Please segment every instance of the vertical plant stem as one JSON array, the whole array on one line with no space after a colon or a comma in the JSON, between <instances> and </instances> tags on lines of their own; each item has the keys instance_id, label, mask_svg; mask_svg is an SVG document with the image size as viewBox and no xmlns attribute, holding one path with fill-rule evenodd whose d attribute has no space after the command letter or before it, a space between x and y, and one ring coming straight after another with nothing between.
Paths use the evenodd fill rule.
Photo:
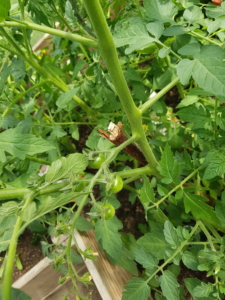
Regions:
<instances>
[{"instance_id":1,"label":"vertical plant stem","mask_svg":"<svg viewBox=\"0 0 225 300\"><path fill-rule=\"evenodd\" d=\"M215 104L214 115L215 113L214 120L214 137L216 141L217 138L217 109L218 101L216 97L215 100Z\"/></svg>"},{"instance_id":2,"label":"vertical plant stem","mask_svg":"<svg viewBox=\"0 0 225 300\"><path fill-rule=\"evenodd\" d=\"M11 288L12 282L13 268L16 250L18 238L19 236L18 234L22 225L23 221L21 217L19 216L18 215L17 219L13 232L10 242L9 247L8 253L6 258L6 265L4 275L4 281L2 291L2 299L7 300L11 300ZM23 211L27 207L32 200L35 194L35 191L31 191L28 195L25 201L25 203L23 207Z\"/></svg>"},{"instance_id":3,"label":"vertical plant stem","mask_svg":"<svg viewBox=\"0 0 225 300\"><path fill-rule=\"evenodd\" d=\"M180 95L181 99L184 99L185 98L185 94L182 86L180 82L179 81L176 85Z\"/></svg>"},{"instance_id":4,"label":"vertical plant stem","mask_svg":"<svg viewBox=\"0 0 225 300\"><path fill-rule=\"evenodd\" d=\"M4 273L4 280L2 292L3 295L2 296L4 300L11 300L11 288L12 282L13 268L15 255L16 251L18 236L17 236L19 231L22 224L22 220L21 217L18 217L14 228L13 234L11 238L9 246L9 250L5 259L6 259L6 265Z\"/></svg>"},{"instance_id":5,"label":"vertical plant stem","mask_svg":"<svg viewBox=\"0 0 225 300\"><path fill-rule=\"evenodd\" d=\"M28 54L31 58L33 55L33 53L28 40L27 34L27 30L26 28L22 28L22 29L24 40L25 46ZM24 15L24 0L18 0L18 1L20 8L22 21L24 21L25 20Z\"/></svg>"},{"instance_id":6,"label":"vertical plant stem","mask_svg":"<svg viewBox=\"0 0 225 300\"><path fill-rule=\"evenodd\" d=\"M119 61L117 53L111 33L109 29L103 12L100 4L98 0L83 0L88 14L96 34L97 38L98 47L100 51L109 72L112 81L114 85L123 107L132 129L132 134L136 136L138 140L137 141L142 151L148 162L155 171L155 175L159 177L159 173L157 169L158 163L147 141L142 125L142 118L140 110L136 106L131 95L130 91L128 87L121 67Z\"/></svg>"}]
</instances>

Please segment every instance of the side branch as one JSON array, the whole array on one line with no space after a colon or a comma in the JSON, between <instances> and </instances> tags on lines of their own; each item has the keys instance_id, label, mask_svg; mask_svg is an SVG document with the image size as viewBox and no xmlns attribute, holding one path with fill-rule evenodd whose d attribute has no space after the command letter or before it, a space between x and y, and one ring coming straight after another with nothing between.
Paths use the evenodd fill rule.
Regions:
<instances>
[{"instance_id":1,"label":"side branch","mask_svg":"<svg viewBox=\"0 0 225 300\"><path fill-rule=\"evenodd\" d=\"M67 39L75 41L90 47L97 48L97 43L94 39L92 40L77 34L67 32L46 26L40 25L34 23L28 22L20 22L6 21L1 23L0 22L0 27L17 27L21 28L32 29L40 32L47 33L57 36Z\"/></svg>"},{"instance_id":2,"label":"side branch","mask_svg":"<svg viewBox=\"0 0 225 300\"><path fill-rule=\"evenodd\" d=\"M141 112L141 114L142 114L157 101L164 95L173 87L178 83L179 83L180 79L177 77L165 87L153 97L151 98L141 106L139 108Z\"/></svg>"}]
</instances>

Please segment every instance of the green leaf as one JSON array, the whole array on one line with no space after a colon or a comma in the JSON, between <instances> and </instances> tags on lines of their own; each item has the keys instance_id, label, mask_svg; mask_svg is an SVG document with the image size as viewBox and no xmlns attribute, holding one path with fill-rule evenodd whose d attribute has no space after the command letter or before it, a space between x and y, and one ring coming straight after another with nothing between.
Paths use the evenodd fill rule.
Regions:
<instances>
[{"instance_id":1,"label":"green leaf","mask_svg":"<svg viewBox=\"0 0 225 300\"><path fill-rule=\"evenodd\" d=\"M220 151L215 149L210 151L209 151L204 161L203 166L203 167L207 166L207 167L204 173L203 180L209 180L218 175L222 175L225 171L225 157L223 151Z\"/></svg>"},{"instance_id":2,"label":"green leaf","mask_svg":"<svg viewBox=\"0 0 225 300\"><path fill-rule=\"evenodd\" d=\"M31 134L24 134L22 133L22 129L21 127L17 127L17 128L5 130L4 132L0 133L0 150L6 151L12 155L17 157L21 159L25 159L25 155L33 155L39 153L45 152L49 150L56 148L48 142Z\"/></svg>"},{"instance_id":3,"label":"green leaf","mask_svg":"<svg viewBox=\"0 0 225 300\"><path fill-rule=\"evenodd\" d=\"M225 96L225 54L225 50L216 45L206 45L202 47L201 51L194 54L194 60L183 59L178 63L177 68L177 73L180 79L182 84L187 84L192 76L199 86L201 88L216 95Z\"/></svg>"},{"instance_id":4,"label":"green leaf","mask_svg":"<svg viewBox=\"0 0 225 300\"><path fill-rule=\"evenodd\" d=\"M18 203L15 201L10 201L3 203L0 207L0 222L2 223L4 218L6 218L6 217L11 215L15 215L18 210Z\"/></svg>"},{"instance_id":5,"label":"green leaf","mask_svg":"<svg viewBox=\"0 0 225 300\"><path fill-rule=\"evenodd\" d=\"M79 132L78 125L77 124L73 124L71 125L70 125L69 129L69 133L72 135L73 139L78 140L79 140L80 134L79 136Z\"/></svg>"},{"instance_id":6,"label":"green leaf","mask_svg":"<svg viewBox=\"0 0 225 300\"><path fill-rule=\"evenodd\" d=\"M93 228L92 224L83 217L81 216L79 217L78 217L75 228L80 231L85 231L92 230Z\"/></svg>"},{"instance_id":7,"label":"green leaf","mask_svg":"<svg viewBox=\"0 0 225 300\"><path fill-rule=\"evenodd\" d=\"M163 48L159 50L158 55L160 58L164 58L168 55L169 55L171 49L170 48L164 49L166 48Z\"/></svg>"},{"instance_id":8,"label":"green leaf","mask_svg":"<svg viewBox=\"0 0 225 300\"><path fill-rule=\"evenodd\" d=\"M3 231L9 230L7 229L13 228L16 222L16 215L7 215L1 220L0 235L1 235L5 232Z\"/></svg>"},{"instance_id":9,"label":"green leaf","mask_svg":"<svg viewBox=\"0 0 225 300\"><path fill-rule=\"evenodd\" d=\"M186 267L194 271L197 271L198 269L198 261L196 257L197 256L194 256L190 251L186 251L183 253L182 260L183 262Z\"/></svg>"},{"instance_id":10,"label":"green leaf","mask_svg":"<svg viewBox=\"0 0 225 300\"><path fill-rule=\"evenodd\" d=\"M35 202L31 202L26 208L22 210L19 214L24 221L28 222L35 217L36 213L37 213L37 209L36 204Z\"/></svg>"},{"instance_id":11,"label":"green leaf","mask_svg":"<svg viewBox=\"0 0 225 300\"><path fill-rule=\"evenodd\" d=\"M126 49L125 53L128 54L132 53L134 50L139 49L149 44L155 40L154 38L150 37L147 31L145 22L143 22L143 20L139 18L131 18L127 20L129 23L124 28L120 28L119 32L113 35L116 46L117 47L126 46L124 45L128 45L130 46Z\"/></svg>"},{"instance_id":12,"label":"green leaf","mask_svg":"<svg viewBox=\"0 0 225 300\"><path fill-rule=\"evenodd\" d=\"M163 233L164 231L165 240L174 247L174 246L177 247L179 246L181 241L180 241L178 236L176 230L173 225L170 221L166 221L164 225L164 228Z\"/></svg>"},{"instance_id":13,"label":"green leaf","mask_svg":"<svg viewBox=\"0 0 225 300\"><path fill-rule=\"evenodd\" d=\"M221 18L214 21L209 23L207 29L208 33L210 34L218 30L220 27L222 19Z\"/></svg>"},{"instance_id":14,"label":"green leaf","mask_svg":"<svg viewBox=\"0 0 225 300\"><path fill-rule=\"evenodd\" d=\"M56 111L59 111L66 108L68 106L68 102L71 100L74 95L76 95L76 94L80 88L81 87L76 87L72 89L61 94L61 95L56 102L57 107L58 105L58 110Z\"/></svg>"},{"instance_id":15,"label":"green leaf","mask_svg":"<svg viewBox=\"0 0 225 300\"><path fill-rule=\"evenodd\" d=\"M200 44L198 43L192 43L187 45L186 45L182 47L178 50L178 53L182 55L193 55L191 56L195 55L195 54L200 52Z\"/></svg>"},{"instance_id":16,"label":"green leaf","mask_svg":"<svg viewBox=\"0 0 225 300\"><path fill-rule=\"evenodd\" d=\"M41 199L41 204L38 206L37 207L36 213L31 220L28 220L23 227L24 228L25 228L29 225L28 224L46 214L58 208L59 207L63 206L70 202L71 200L75 199L80 196L80 193L77 193L72 192L68 193L63 193L58 196L59 197L53 198L50 196Z\"/></svg>"},{"instance_id":17,"label":"green leaf","mask_svg":"<svg viewBox=\"0 0 225 300\"><path fill-rule=\"evenodd\" d=\"M143 205L149 204L150 203L154 203L155 198L154 196L154 192L152 188L149 180L147 176L145 175L143 175L142 178L144 181L144 183L140 191L140 193L139 197Z\"/></svg>"},{"instance_id":18,"label":"green leaf","mask_svg":"<svg viewBox=\"0 0 225 300\"><path fill-rule=\"evenodd\" d=\"M31 300L31 297L23 291L18 289L12 288L11 289L11 298L9 299L14 300ZM2 293L2 289L3 285L0 285L0 299L2 300L3 298Z\"/></svg>"},{"instance_id":19,"label":"green leaf","mask_svg":"<svg viewBox=\"0 0 225 300\"><path fill-rule=\"evenodd\" d=\"M12 70L11 75L13 75L15 80L16 81L18 82L24 78L26 73L26 66L24 60L23 60L19 58L15 58L15 56L12 60Z\"/></svg>"},{"instance_id":20,"label":"green leaf","mask_svg":"<svg viewBox=\"0 0 225 300\"><path fill-rule=\"evenodd\" d=\"M135 276L138 276L138 273L137 266L134 260L133 254L127 249L123 246L119 257L117 257L116 262L118 264L124 269L126 270Z\"/></svg>"},{"instance_id":21,"label":"green leaf","mask_svg":"<svg viewBox=\"0 0 225 300\"><path fill-rule=\"evenodd\" d=\"M220 222L223 228L224 226L225 228L225 203L223 202L218 201L216 202L215 211L216 212L218 219L219 217Z\"/></svg>"},{"instance_id":22,"label":"green leaf","mask_svg":"<svg viewBox=\"0 0 225 300\"><path fill-rule=\"evenodd\" d=\"M0 245L1 243L2 242L10 241L11 240L14 228L13 226L12 228L10 228L4 231L4 232L0 237ZM3 244L1 245L0 246L0 252L5 251L6 251L9 245L10 244Z\"/></svg>"},{"instance_id":23,"label":"green leaf","mask_svg":"<svg viewBox=\"0 0 225 300\"><path fill-rule=\"evenodd\" d=\"M192 170L193 168L193 166L190 155L185 149L184 151L184 166L185 170ZM181 192L183 197L183 193L181 190L180 192L180 194Z\"/></svg>"},{"instance_id":24,"label":"green leaf","mask_svg":"<svg viewBox=\"0 0 225 300\"><path fill-rule=\"evenodd\" d=\"M122 243L120 235L121 234L117 231L122 228L122 224L115 216L111 219L106 221L99 219L96 223L95 227L96 235L97 240L100 240L103 248L113 259L117 260L120 255L120 253L122 249Z\"/></svg>"},{"instance_id":25,"label":"green leaf","mask_svg":"<svg viewBox=\"0 0 225 300\"><path fill-rule=\"evenodd\" d=\"M1 0L0 5L0 22L4 22L2 21L6 20L4 19L8 17L8 13L10 9L11 6L10 1L11 0Z\"/></svg>"},{"instance_id":26,"label":"green leaf","mask_svg":"<svg viewBox=\"0 0 225 300\"><path fill-rule=\"evenodd\" d=\"M160 166L156 168L160 171L160 174L164 177L162 180L163 183L169 184L173 182L175 183L179 174L179 164L175 163L175 161L171 149L168 144L167 144L163 152L160 163Z\"/></svg>"},{"instance_id":27,"label":"green leaf","mask_svg":"<svg viewBox=\"0 0 225 300\"><path fill-rule=\"evenodd\" d=\"M180 79L180 81L183 85L187 85L188 84L190 79L192 75L192 71L194 66L194 61L192 61L188 59L183 59L178 63L177 68L177 74Z\"/></svg>"},{"instance_id":28,"label":"green leaf","mask_svg":"<svg viewBox=\"0 0 225 300\"><path fill-rule=\"evenodd\" d=\"M158 266L158 259L151 254L150 252L146 251L146 249L138 246L137 245L134 249L135 260L143 266L144 268L153 269Z\"/></svg>"},{"instance_id":29,"label":"green leaf","mask_svg":"<svg viewBox=\"0 0 225 300\"><path fill-rule=\"evenodd\" d=\"M77 19L74 15L74 12L71 4L70 1L66 1L65 10L65 16L68 21L69 21L69 25L74 26L74 27L77 26Z\"/></svg>"},{"instance_id":30,"label":"green leaf","mask_svg":"<svg viewBox=\"0 0 225 300\"><path fill-rule=\"evenodd\" d=\"M83 263L84 262L82 258L77 252L72 249L71 250L71 259L73 263Z\"/></svg>"},{"instance_id":31,"label":"green leaf","mask_svg":"<svg viewBox=\"0 0 225 300\"><path fill-rule=\"evenodd\" d=\"M198 195L188 193L184 191L184 202L186 214L187 213L191 212L196 219L202 219L209 222L219 225L220 225L219 219L218 218L212 207L208 205L203 202L204 201L207 199L203 197Z\"/></svg>"},{"instance_id":32,"label":"green leaf","mask_svg":"<svg viewBox=\"0 0 225 300\"><path fill-rule=\"evenodd\" d=\"M195 297L206 297L210 295L208 294L210 294L212 290L212 286L209 284L207 284L203 282L200 283L202 284L197 286L193 289L192 294Z\"/></svg>"},{"instance_id":33,"label":"green leaf","mask_svg":"<svg viewBox=\"0 0 225 300\"><path fill-rule=\"evenodd\" d=\"M53 162L48 170L48 171L45 178L48 183L51 183L63 178L68 178L70 174L70 172L73 172L73 174L78 174L83 171L85 170L85 169L88 165L88 161L86 157L82 154L78 153L67 155L69 156L65 158L65 157L60 158Z\"/></svg>"},{"instance_id":34,"label":"green leaf","mask_svg":"<svg viewBox=\"0 0 225 300\"><path fill-rule=\"evenodd\" d=\"M164 30L163 35L166 36L173 36L182 35L186 33L187 31L183 26L179 25L175 25L170 27L169 27Z\"/></svg>"},{"instance_id":35,"label":"green leaf","mask_svg":"<svg viewBox=\"0 0 225 300\"><path fill-rule=\"evenodd\" d=\"M159 39L161 36L163 32L164 28L164 27L163 23L156 21L157 22L152 22L147 24L146 27L149 32L153 35L154 35L156 39Z\"/></svg>"},{"instance_id":36,"label":"green leaf","mask_svg":"<svg viewBox=\"0 0 225 300\"><path fill-rule=\"evenodd\" d=\"M196 6L192 6L188 8L184 11L183 17L190 23L188 24L192 24L196 22L201 21L204 19L204 16L202 12L200 7Z\"/></svg>"},{"instance_id":37,"label":"green leaf","mask_svg":"<svg viewBox=\"0 0 225 300\"><path fill-rule=\"evenodd\" d=\"M187 278L185 279L184 280L185 284L190 294L193 295L193 291L194 291L196 287L201 286L201 281L195 278ZM206 297L195 297L195 300L215 300L215 297L208 296Z\"/></svg>"},{"instance_id":38,"label":"green leaf","mask_svg":"<svg viewBox=\"0 0 225 300\"><path fill-rule=\"evenodd\" d=\"M166 22L173 23L174 23L173 18L176 14L177 14L178 10L174 3L169 0L164 1L160 0L154 0L148 1L150 0L144 0L144 8L146 9L146 13L148 17L154 20L157 20L162 23L168 23Z\"/></svg>"},{"instance_id":39,"label":"green leaf","mask_svg":"<svg viewBox=\"0 0 225 300\"><path fill-rule=\"evenodd\" d=\"M16 127L16 126L19 122L20 121L13 116L9 115L8 115L3 118L0 115L0 127L3 129L7 129L11 127Z\"/></svg>"},{"instance_id":40,"label":"green leaf","mask_svg":"<svg viewBox=\"0 0 225 300\"><path fill-rule=\"evenodd\" d=\"M195 128L199 127L203 127L204 125L212 123L211 122L211 117L209 111L204 107L201 105L200 105L197 107L193 105L183 109L178 112L178 116L182 119L186 121L191 123L195 123Z\"/></svg>"},{"instance_id":41,"label":"green leaf","mask_svg":"<svg viewBox=\"0 0 225 300\"><path fill-rule=\"evenodd\" d=\"M192 133L193 132L196 134L202 139L206 141L209 141L214 140L215 137L214 132L211 131L204 128L195 128L197 129L192 129Z\"/></svg>"},{"instance_id":42,"label":"green leaf","mask_svg":"<svg viewBox=\"0 0 225 300\"><path fill-rule=\"evenodd\" d=\"M122 300L136 300L138 299L143 300L147 300L150 295L150 293L151 291L149 286L146 281L145 281L141 278L135 278L135 277L130 280L129 280L127 285L125 286L124 287L125 291L123 293Z\"/></svg>"},{"instance_id":43,"label":"green leaf","mask_svg":"<svg viewBox=\"0 0 225 300\"><path fill-rule=\"evenodd\" d=\"M179 285L177 281L175 276L168 270L165 270L162 275L159 279L163 294L166 298L168 300L180 300L179 291Z\"/></svg>"},{"instance_id":44,"label":"green leaf","mask_svg":"<svg viewBox=\"0 0 225 300\"><path fill-rule=\"evenodd\" d=\"M137 240L137 244L141 247L142 247L148 252L149 252L159 259L167 258L165 252L170 249L171 249L169 244L166 241L162 232L160 231L153 231L155 232L145 234L145 235Z\"/></svg>"}]
</instances>

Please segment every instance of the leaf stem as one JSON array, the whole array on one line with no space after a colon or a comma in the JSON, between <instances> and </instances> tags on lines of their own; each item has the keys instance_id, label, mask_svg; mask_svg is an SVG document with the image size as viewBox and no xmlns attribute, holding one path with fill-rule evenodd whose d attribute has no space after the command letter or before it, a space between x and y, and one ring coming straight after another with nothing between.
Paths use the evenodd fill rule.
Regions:
<instances>
[{"instance_id":1,"label":"leaf stem","mask_svg":"<svg viewBox=\"0 0 225 300\"><path fill-rule=\"evenodd\" d=\"M202 35L197 33L198 32L191 31L186 33L192 35L193 35L197 37L205 40L212 44L214 44L220 46L220 47L223 46L223 43L219 43L207 37L203 36Z\"/></svg>"},{"instance_id":2,"label":"leaf stem","mask_svg":"<svg viewBox=\"0 0 225 300\"><path fill-rule=\"evenodd\" d=\"M216 250L212 241L212 237L205 226L201 221L199 221L199 225L202 230L207 238L209 242L210 246L213 251L217 251Z\"/></svg>"},{"instance_id":3,"label":"leaf stem","mask_svg":"<svg viewBox=\"0 0 225 300\"><path fill-rule=\"evenodd\" d=\"M173 254L158 268L157 269L146 281L147 282L149 282L158 272L163 271L163 268L173 260L179 252L181 252L184 247L188 244L188 242L191 238L194 233L195 233L199 226L200 221L197 221L195 225L190 234L190 235L189 239L182 242L181 244Z\"/></svg>"},{"instance_id":4,"label":"leaf stem","mask_svg":"<svg viewBox=\"0 0 225 300\"><path fill-rule=\"evenodd\" d=\"M201 167L200 167L195 170L188 176L178 185L175 187L166 195L161 199L158 201L153 205L147 208L147 210L151 209L155 207L158 207L160 203L162 203L164 201L173 193L178 189L183 187L184 183L185 183L198 172Z\"/></svg>"},{"instance_id":5,"label":"leaf stem","mask_svg":"<svg viewBox=\"0 0 225 300\"><path fill-rule=\"evenodd\" d=\"M177 77L165 87L153 97L149 99L149 100L139 107L141 114L145 114L143 113L150 107L164 95L173 87L179 83L179 78Z\"/></svg>"},{"instance_id":6,"label":"leaf stem","mask_svg":"<svg viewBox=\"0 0 225 300\"><path fill-rule=\"evenodd\" d=\"M93 39L89 39L85 37L81 36L77 34L71 33L56 29L48 27L48 26L39 25L37 24L25 21L21 22L14 21L7 21L0 23L0 27L15 27L31 29L45 33L48 33L57 36L74 41L75 41L93 48L97 48L97 44L95 40Z\"/></svg>"}]
</instances>

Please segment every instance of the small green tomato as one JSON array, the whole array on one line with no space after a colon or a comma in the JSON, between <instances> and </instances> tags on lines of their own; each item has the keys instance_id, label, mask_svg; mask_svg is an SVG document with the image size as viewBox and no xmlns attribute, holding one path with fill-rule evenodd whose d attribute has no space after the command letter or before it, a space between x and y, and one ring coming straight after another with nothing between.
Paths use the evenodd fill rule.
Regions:
<instances>
[{"instance_id":1,"label":"small green tomato","mask_svg":"<svg viewBox=\"0 0 225 300\"><path fill-rule=\"evenodd\" d=\"M94 158L94 159L90 161L89 166L94 169L99 169L104 161L106 160L105 155L102 153L99 154L99 155Z\"/></svg>"},{"instance_id":2,"label":"small green tomato","mask_svg":"<svg viewBox=\"0 0 225 300\"><path fill-rule=\"evenodd\" d=\"M109 190L109 192L113 193L117 193L122 190L123 186L123 182L122 178L118 175L117 174Z\"/></svg>"},{"instance_id":3,"label":"small green tomato","mask_svg":"<svg viewBox=\"0 0 225 300\"><path fill-rule=\"evenodd\" d=\"M112 219L115 214L115 209L111 204L107 203L105 204L103 204L104 209L106 209L105 214L104 212L104 216L105 220L109 220Z\"/></svg>"}]
</instances>

